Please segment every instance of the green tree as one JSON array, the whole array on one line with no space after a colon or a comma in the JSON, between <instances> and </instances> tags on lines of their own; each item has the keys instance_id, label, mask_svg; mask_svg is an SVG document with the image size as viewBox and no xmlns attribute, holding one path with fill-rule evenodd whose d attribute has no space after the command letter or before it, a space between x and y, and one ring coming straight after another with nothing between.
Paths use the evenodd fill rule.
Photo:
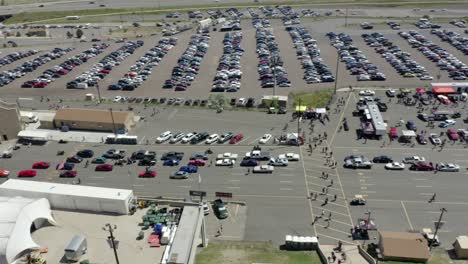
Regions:
<instances>
[{"instance_id":1,"label":"green tree","mask_svg":"<svg viewBox=\"0 0 468 264\"><path fill-rule=\"evenodd\" d=\"M69 39L73 37L73 34L69 31L67 31L66 34L67 38L69 38Z\"/></svg>"},{"instance_id":2,"label":"green tree","mask_svg":"<svg viewBox=\"0 0 468 264\"><path fill-rule=\"evenodd\" d=\"M1 6L5 6L6 2L5 4L5 0L1 0Z\"/></svg>"},{"instance_id":3,"label":"green tree","mask_svg":"<svg viewBox=\"0 0 468 264\"><path fill-rule=\"evenodd\" d=\"M277 97L273 97L270 103L270 107L275 107L273 108L278 109L279 105L279 102Z\"/></svg>"},{"instance_id":4,"label":"green tree","mask_svg":"<svg viewBox=\"0 0 468 264\"><path fill-rule=\"evenodd\" d=\"M19 31L17 32L16 33L16 37L21 37L21 33Z\"/></svg>"},{"instance_id":5,"label":"green tree","mask_svg":"<svg viewBox=\"0 0 468 264\"><path fill-rule=\"evenodd\" d=\"M79 38L80 39L83 35L84 34L82 30L81 29L77 29L76 34L76 38Z\"/></svg>"},{"instance_id":6,"label":"green tree","mask_svg":"<svg viewBox=\"0 0 468 264\"><path fill-rule=\"evenodd\" d=\"M223 108L226 102L226 99L224 95L223 94L219 94L213 95L213 94L209 96L208 100L210 108L215 109Z\"/></svg>"}]
</instances>

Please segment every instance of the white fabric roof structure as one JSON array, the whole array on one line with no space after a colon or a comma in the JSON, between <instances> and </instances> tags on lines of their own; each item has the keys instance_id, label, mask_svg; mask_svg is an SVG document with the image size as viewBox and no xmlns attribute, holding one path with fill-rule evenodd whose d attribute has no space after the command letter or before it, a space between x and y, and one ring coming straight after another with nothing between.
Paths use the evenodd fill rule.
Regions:
<instances>
[{"instance_id":1,"label":"white fabric roof structure","mask_svg":"<svg viewBox=\"0 0 468 264\"><path fill-rule=\"evenodd\" d=\"M415 131L411 130L402 130L402 135L405 137L416 137L416 135Z\"/></svg>"},{"instance_id":2,"label":"white fabric roof structure","mask_svg":"<svg viewBox=\"0 0 468 264\"><path fill-rule=\"evenodd\" d=\"M31 199L20 197L0 197L0 264L9 264L14 262L21 255L19 254L28 249L38 249L41 247L33 241L30 234L31 226L36 220L45 220L52 224L56 224L56 223L51 214L51 210L48 200L44 198L40 199Z\"/></svg>"}]
</instances>

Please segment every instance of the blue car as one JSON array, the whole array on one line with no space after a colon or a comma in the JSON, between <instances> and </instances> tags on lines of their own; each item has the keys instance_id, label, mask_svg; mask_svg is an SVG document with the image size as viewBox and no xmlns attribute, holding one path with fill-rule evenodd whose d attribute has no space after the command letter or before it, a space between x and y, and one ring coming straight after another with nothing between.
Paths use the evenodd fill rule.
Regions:
<instances>
[{"instance_id":1,"label":"blue car","mask_svg":"<svg viewBox=\"0 0 468 264\"><path fill-rule=\"evenodd\" d=\"M176 159L167 159L169 160L165 160L163 164L163 166L175 166L179 165L179 163L180 161Z\"/></svg>"},{"instance_id":2,"label":"blue car","mask_svg":"<svg viewBox=\"0 0 468 264\"><path fill-rule=\"evenodd\" d=\"M188 166L184 166L180 167L179 171L184 171L190 173L196 173L198 171L198 167L193 165L186 165Z\"/></svg>"},{"instance_id":3,"label":"blue car","mask_svg":"<svg viewBox=\"0 0 468 264\"><path fill-rule=\"evenodd\" d=\"M245 159L244 161L243 159L240 165L240 166L253 167L258 166L258 161L253 159Z\"/></svg>"},{"instance_id":4,"label":"blue car","mask_svg":"<svg viewBox=\"0 0 468 264\"><path fill-rule=\"evenodd\" d=\"M108 86L108 89L111 90L122 90L122 86L118 84L112 84Z\"/></svg>"}]
</instances>

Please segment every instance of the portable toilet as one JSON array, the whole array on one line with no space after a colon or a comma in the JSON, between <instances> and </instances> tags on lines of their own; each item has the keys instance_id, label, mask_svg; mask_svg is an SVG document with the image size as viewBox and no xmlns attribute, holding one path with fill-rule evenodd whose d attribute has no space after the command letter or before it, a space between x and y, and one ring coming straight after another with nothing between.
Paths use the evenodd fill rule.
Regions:
<instances>
[{"instance_id":1,"label":"portable toilet","mask_svg":"<svg viewBox=\"0 0 468 264\"><path fill-rule=\"evenodd\" d=\"M81 256L85 254L87 249L87 242L86 238L82 235L75 235L71 240L65 249L65 257L67 260L77 262L81 257Z\"/></svg>"},{"instance_id":2,"label":"portable toilet","mask_svg":"<svg viewBox=\"0 0 468 264\"><path fill-rule=\"evenodd\" d=\"M285 238L285 245L287 249L293 248L292 247L292 236L290 235L286 235Z\"/></svg>"}]
</instances>

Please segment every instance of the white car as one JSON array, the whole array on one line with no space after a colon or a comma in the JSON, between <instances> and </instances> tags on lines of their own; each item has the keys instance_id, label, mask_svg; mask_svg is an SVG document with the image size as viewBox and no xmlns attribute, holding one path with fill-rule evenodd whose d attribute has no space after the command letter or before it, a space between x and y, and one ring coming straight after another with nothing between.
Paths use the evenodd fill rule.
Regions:
<instances>
[{"instance_id":1,"label":"white car","mask_svg":"<svg viewBox=\"0 0 468 264\"><path fill-rule=\"evenodd\" d=\"M121 96L115 96L113 101L116 102L120 102L122 98Z\"/></svg>"},{"instance_id":2,"label":"white car","mask_svg":"<svg viewBox=\"0 0 468 264\"><path fill-rule=\"evenodd\" d=\"M183 137L181 142L183 143L187 143L191 141L191 139L197 134L195 133L189 133L187 134Z\"/></svg>"},{"instance_id":3,"label":"white car","mask_svg":"<svg viewBox=\"0 0 468 264\"><path fill-rule=\"evenodd\" d=\"M278 157L278 159L285 159L289 161L298 161L300 160L300 156L299 154L291 153L287 153L285 154L280 154Z\"/></svg>"},{"instance_id":4,"label":"white car","mask_svg":"<svg viewBox=\"0 0 468 264\"><path fill-rule=\"evenodd\" d=\"M235 164L235 160L231 159L224 159L220 160L217 160L216 162L216 166L233 166Z\"/></svg>"},{"instance_id":5,"label":"white car","mask_svg":"<svg viewBox=\"0 0 468 264\"><path fill-rule=\"evenodd\" d=\"M274 167L270 165L262 165L258 166L255 166L253 170L253 173L272 173L274 171Z\"/></svg>"},{"instance_id":6,"label":"white car","mask_svg":"<svg viewBox=\"0 0 468 264\"><path fill-rule=\"evenodd\" d=\"M402 161L404 163L409 164L413 164L421 162L425 162L426 161L424 157L416 156L410 156L408 157L404 157Z\"/></svg>"},{"instance_id":7,"label":"white car","mask_svg":"<svg viewBox=\"0 0 468 264\"><path fill-rule=\"evenodd\" d=\"M442 142L438 134L434 133L431 133L429 137L429 138L432 143L432 144L437 145L441 145L442 143Z\"/></svg>"},{"instance_id":8,"label":"white car","mask_svg":"<svg viewBox=\"0 0 468 264\"><path fill-rule=\"evenodd\" d=\"M362 96L373 96L375 95L375 91L371 90L361 90L363 91L359 91L359 95Z\"/></svg>"},{"instance_id":9,"label":"white car","mask_svg":"<svg viewBox=\"0 0 468 264\"><path fill-rule=\"evenodd\" d=\"M172 138L170 139L170 143L176 143L182 140L185 136L185 134L180 132L175 134L174 134Z\"/></svg>"},{"instance_id":10,"label":"white car","mask_svg":"<svg viewBox=\"0 0 468 264\"><path fill-rule=\"evenodd\" d=\"M219 135L217 134L213 134L211 135L207 138L205 143L208 144L213 144L213 143L218 141L219 137Z\"/></svg>"},{"instance_id":11,"label":"white car","mask_svg":"<svg viewBox=\"0 0 468 264\"><path fill-rule=\"evenodd\" d=\"M203 211L205 216L208 215L209 215L210 211L210 206L206 203L208 202L203 202L202 205Z\"/></svg>"},{"instance_id":12,"label":"white car","mask_svg":"<svg viewBox=\"0 0 468 264\"><path fill-rule=\"evenodd\" d=\"M396 90L394 89L388 89L386 92L387 96L390 97L395 97L396 95Z\"/></svg>"},{"instance_id":13,"label":"white car","mask_svg":"<svg viewBox=\"0 0 468 264\"><path fill-rule=\"evenodd\" d=\"M438 165L438 170L442 172L458 172L460 168L460 166L456 164L450 163L441 163L439 164Z\"/></svg>"},{"instance_id":14,"label":"white car","mask_svg":"<svg viewBox=\"0 0 468 264\"><path fill-rule=\"evenodd\" d=\"M424 75L420 77L420 80L433 80L433 77L428 75Z\"/></svg>"},{"instance_id":15,"label":"white car","mask_svg":"<svg viewBox=\"0 0 468 264\"><path fill-rule=\"evenodd\" d=\"M444 121L439 124L439 127L444 128L448 128L446 127L452 126L456 124L456 121L452 119L448 119Z\"/></svg>"},{"instance_id":16,"label":"white car","mask_svg":"<svg viewBox=\"0 0 468 264\"><path fill-rule=\"evenodd\" d=\"M278 159L273 158L272 157L268 163L268 165L275 166L286 166L288 165L288 161L287 159L283 159L277 158Z\"/></svg>"},{"instance_id":17,"label":"white car","mask_svg":"<svg viewBox=\"0 0 468 264\"><path fill-rule=\"evenodd\" d=\"M168 140L172 137L172 135L171 131L167 131L163 132L156 140L156 143L162 143Z\"/></svg>"},{"instance_id":18,"label":"white car","mask_svg":"<svg viewBox=\"0 0 468 264\"><path fill-rule=\"evenodd\" d=\"M265 144L271 139L272 135L270 134L264 134L260 140L259 141L260 144Z\"/></svg>"},{"instance_id":19,"label":"white car","mask_svg":"<svg viewBox=\"0 0 468 264\"><path fill-rule=\"evenodd\" d=\"M393 163L388 163L385 165L385 169L392 170L404 170L405 168L405 164L398 162L391 162Z\"/></svg>"}]
</instances>

